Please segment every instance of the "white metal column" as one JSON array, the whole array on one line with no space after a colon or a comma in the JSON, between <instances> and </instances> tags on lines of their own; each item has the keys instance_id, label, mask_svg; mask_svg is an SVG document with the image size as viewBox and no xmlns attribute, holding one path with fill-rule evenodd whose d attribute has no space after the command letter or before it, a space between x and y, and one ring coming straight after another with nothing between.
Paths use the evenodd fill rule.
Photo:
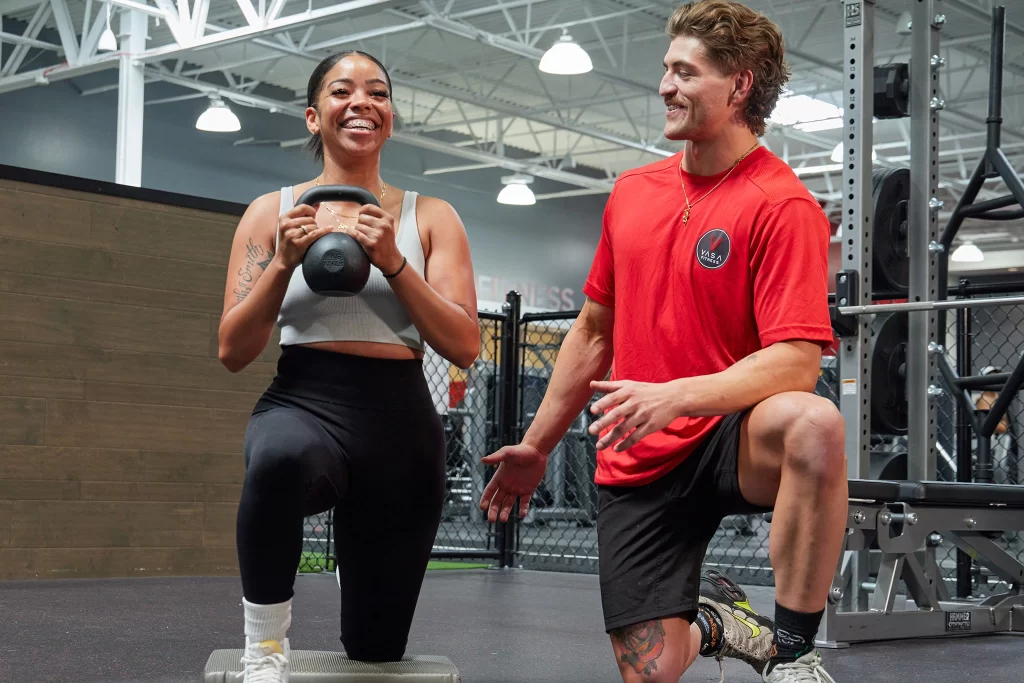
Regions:
<instances>
[{"instance_id":1,"label":"white metal column","mask_svg":"<svg viewBox=\"0 0 1024 683\"><path fill-rule=\"evenodd\" d=\"M119 45L119 50L122 54L119 63L118 112L117 126L116 183L140 187L142 168L144 106L144 63L134 61L133 56L145 51L149 17L144 13L132 10L122 10L121 15Z\"/></svg>"}]
</instances>

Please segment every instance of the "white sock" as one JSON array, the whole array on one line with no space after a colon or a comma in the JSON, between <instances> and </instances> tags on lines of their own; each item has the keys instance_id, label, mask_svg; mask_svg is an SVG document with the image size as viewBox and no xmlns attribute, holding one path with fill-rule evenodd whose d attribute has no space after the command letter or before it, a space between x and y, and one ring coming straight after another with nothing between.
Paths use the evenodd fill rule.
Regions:
<instances>
[{"instance_id":1,"label":"white sock","mask_svg":"<svg viewBox=\"0 0 1024 683\"><path fill-rule=\"evenodd\" d=\"M283 642L291 623L291 600L281 603L266 605L255 604L243 599L245 622L245 634L253 644L268 640L275 640Z\"/></svg>"}]
</instances>

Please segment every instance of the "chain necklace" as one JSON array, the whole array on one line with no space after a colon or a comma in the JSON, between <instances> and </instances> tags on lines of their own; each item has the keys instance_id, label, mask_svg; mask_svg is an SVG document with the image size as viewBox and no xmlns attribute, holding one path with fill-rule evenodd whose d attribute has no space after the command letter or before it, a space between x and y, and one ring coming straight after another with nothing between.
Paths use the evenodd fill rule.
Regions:
<instances>
[{"instance_id":1,"label":"chain necklace","mask_svg":"<svg viewBox=\"0 0 1024 683\"><path fill-rule=\"evenodd\" d=\"M335 217L336 222L338 226L344 228L351 229L354 227L341 222L342 217L329 206L326 204L321 204L326 211ZM383 206L383 199L386 193L387 187L387 183L380 178L382 185L382 191L378 201ZM322 174L318 176L315 185L320 187Z\"/></svg>"},{"instance_id":2,"label":"chain necklace","mask_svg":"<svg viewBox=\"0 0 1024 683\"><path fill-rule=\"evenodd\" d=\"M755 141L754 145L735 161L723 178L710 190L691 204L686 193L685 184L682 180L682 174L680 177L681 184L687 206L684 212L682 221L685 226L688 222L692 207L708 196L724 182L732 172L758 145L760 141ZM682 159L680 162L680 171L682 171Z\"/></svg>"}]
</instances>

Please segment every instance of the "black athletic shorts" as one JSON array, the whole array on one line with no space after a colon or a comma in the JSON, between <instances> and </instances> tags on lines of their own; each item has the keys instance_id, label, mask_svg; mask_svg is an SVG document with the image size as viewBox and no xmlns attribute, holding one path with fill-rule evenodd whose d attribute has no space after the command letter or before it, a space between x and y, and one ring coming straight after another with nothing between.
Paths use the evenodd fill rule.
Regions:
<instances>
[{"instance_id":1,"label":"black athletic shorts","mask_svg":"<svg viewBox=\"0 0 1024 683\"><path fill-rule=\"evenodd\" d=\"M698 448L677 467L656 480L641 486L599 486L599 508L597 522L599 549L599 576L606 631L651 619L681 616L692 623L696 614L701 568L708 544L725 516L733 514L756 514L771 510L747 502L740 493L737 470L740 429L745 412L726 416Z\"/></svg>"}]
</instances>

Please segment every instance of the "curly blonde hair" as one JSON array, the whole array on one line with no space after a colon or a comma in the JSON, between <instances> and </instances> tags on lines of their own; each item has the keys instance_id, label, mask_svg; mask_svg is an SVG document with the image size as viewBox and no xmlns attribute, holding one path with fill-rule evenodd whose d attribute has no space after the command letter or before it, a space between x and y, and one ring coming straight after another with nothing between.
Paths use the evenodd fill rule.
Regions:
<instances>
[{"instance_id":1,"label":"curly blonde hair","mask_svg":"<svg viewBox=\"0 0 1024 683\"><path fill-rule=\"evenodd\" d=\"M668 20L666 30L671 39L681 36L692 36L702 43L708 57L719 70L727 74L749 69L753 74L753 83L744 113L747 126L758 137L764 136L767 126L767 122L792 72L785 60L785 43L780 27L765 16L734 0L698 0L679 6Z\"/></svg>"}]
</instances>

